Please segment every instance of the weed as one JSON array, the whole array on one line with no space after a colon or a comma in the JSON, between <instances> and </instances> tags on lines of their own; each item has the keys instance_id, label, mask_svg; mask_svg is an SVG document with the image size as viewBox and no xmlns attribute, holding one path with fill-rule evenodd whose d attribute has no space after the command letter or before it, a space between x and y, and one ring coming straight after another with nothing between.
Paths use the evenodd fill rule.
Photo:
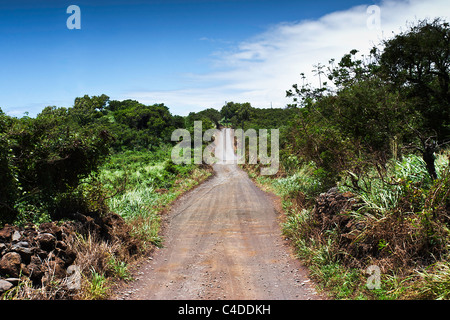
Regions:
<instances>
[{"instance_id":1,"label":"weed","mask_svg":"<svg viewBox=\"0 0 450 320\"><path fill-rule=\"evenodd\" d=\"M126 281L134 280L133 279L133 278L128 270L128 266L127 266L126 262L118 260L114 255L111 255L107 262L108 266L108 267L113 273L113 275L117 277Z\"/></svg>"},{"instance_id":2,"label":"weed","mask_svg":"<svg viewBox=\"0 0 450 320\"><path fill-rule=\"evenodd\" d=\"M108 294L108 290L109 288L107 284L107 280L105 276L103 274L96 272L94 268L91 268L91 277L90 279L86 279L87 290L85 292L85 298L89 300L100 300L106 298Z\"/></svg>"},{"instance_id":3,"label":"weed","mask_svg":"<svg viewBox=\"0 0 450 320\"><path fill-rule=\"evenodd\" d=\"M418 293L421 298L434 299L441 300L446 299L450 299L450 263L447 261L439 261L428 268L422 271L418 272L421 278L419 282L418 289Z\"/></svg>"},{"instance_id":4,"label":"weed","mask_svg":"<svg viewBox=\"0 0 450 320\"><path fill-rule=\"evenodd\" d=\"M280 178L273 181L273 185L274 189L278 190L278 194L282 196L294 196L300 192L307 195L311 197L318 195L321 190L321 184L320 180L315 175L315 167L311 164L307 164L302 166L301 166L299 170L291 175L284 178Z\"/></svg>"}]
</instances>

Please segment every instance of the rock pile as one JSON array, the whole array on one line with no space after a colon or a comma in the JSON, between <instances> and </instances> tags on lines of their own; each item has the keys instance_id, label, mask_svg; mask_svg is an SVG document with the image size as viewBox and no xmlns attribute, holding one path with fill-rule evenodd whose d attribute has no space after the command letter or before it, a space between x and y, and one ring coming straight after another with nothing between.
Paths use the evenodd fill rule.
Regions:
<instances>
[{"instance_id":1,"label":"rock pile","mask_svg":"<svg viewBox=\"0 0 450 320\"><path fill-rule=\"evenodd\" d=\"M75 235L89 235L99 243L104 242L111 244L118 244L111 254L124 260L132 259L140 249L141 245L138 239L131 236L131 228L120 215L110 212L101 215L94 213L89 215L77 214L72 216L73 220L63 222L52 222L44 223L38 226L30 226L21 228L7 224L0 231L0 295L18 284L23 276L31 280L33 287L44 287L52 284L52 280L59 280L70 277L72 266L79 262L74 260L82 258L83 252L73 250ZM92 266L86 265L87 270Z\"/></svg>"},{"instance_id":2,"label":"rock pile","mask_svg":"<svg viewBox=\"0 0 450 320\"><path fill-rule=\"evenodd\" d=\"M6 225L0 232L0 294L10 289L19 283L19 278L23 275L29 278L33 283L33 285L42 286L53 278L64 278L66 275L66 269L76 260L76 253L69 247L69 240L74 234L73 229L68 222L60 226L53 222L41 224L39 227L30 227L20 228L16 226Z\"/></svg>"},{"instance_id":3,"label":"rock pile","mask_svg":"<svg viewBox=\"0 0 450 320\"><path fill-rule=\"evenodd\" d=\"M349 213L356 205L356 200L352 197L355 197L350 192L344 193L340 193L337 188L331 188L328 192L320 194L317 199L317 203L314 209L313 213L315 220L321 225L321 231L329 230L337 228L340 230L340 233L345 233L351 231L351 220Z\"/></svg>"}]
</instances>

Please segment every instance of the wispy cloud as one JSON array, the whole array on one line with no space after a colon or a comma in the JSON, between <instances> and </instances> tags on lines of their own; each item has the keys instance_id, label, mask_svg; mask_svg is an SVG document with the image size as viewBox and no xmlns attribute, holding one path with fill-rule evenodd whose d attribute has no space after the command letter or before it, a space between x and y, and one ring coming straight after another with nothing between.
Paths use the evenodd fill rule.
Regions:
<instances>
[{"instance_id":1,"label":"wispy cloud","mask_svg":"<svg viewBox=\"0 0 450 320\"><path fill-rule=\"evenodd\" d=\"M209 73L201 74L192 74L188 76L191 87L176 90L130 92L120 98L133 98L145 103L163 102L171 108L174 114L183 114L209 107L221 108L225 101L250 102L255 107L283 107L290 102L285 96L285 92L292 84L301 82L299 73L304 72L310 81L318 85L318 80L312 74L313 65L318 63L327 64L331 58L339 59L351 50L356 49L363 53L367 53L373 45L378 45L382 39L391 37L406 27L406 22L413 22L418 19L442 17L448 20L448 14L450 7L448 0L386 0L379 3L381 21L380 28L369 28L366 24L371 15L367 11L368 5L356 6L343 11L329 13L319 19L288 23L281 23L271 27L265 32L238 44L234 48L214 53Z\"/></svg>"}]
</instances>

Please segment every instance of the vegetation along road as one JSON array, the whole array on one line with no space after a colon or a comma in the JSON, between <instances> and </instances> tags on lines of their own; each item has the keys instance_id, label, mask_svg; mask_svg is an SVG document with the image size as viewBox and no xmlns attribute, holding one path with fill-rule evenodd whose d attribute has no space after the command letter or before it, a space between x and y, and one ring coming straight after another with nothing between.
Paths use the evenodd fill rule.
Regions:
<instances>
[{"instance_id":1,"label":"vegetation along road","mask_svg":"<svg viewBox=\"0 0 450 320\"><path fill-rule=\"evenodd\" d=\"M136 299L317 299L317 295L310 286L304 270L282 238L276 212L269 196L255 186L245 173L234 162L234 156L230 141L231 129L223 129L217 141L218 145L228 147L216 149L216 156L223 161L214 164L215 176L177 201L167 218L168 222L165 232L165 243L163 248L157 250L149 262L141 267L139 278L117 296L121 298ZM222 143L224 137L228 138Z\"/></svg>"}]
</instances>

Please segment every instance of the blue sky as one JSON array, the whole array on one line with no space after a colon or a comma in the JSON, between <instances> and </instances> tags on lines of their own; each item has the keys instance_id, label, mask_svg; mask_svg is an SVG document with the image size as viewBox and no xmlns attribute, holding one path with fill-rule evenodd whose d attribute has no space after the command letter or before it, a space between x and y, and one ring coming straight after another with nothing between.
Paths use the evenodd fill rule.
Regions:
<instances>
[{"instance_id":1,"label":"blue sky","mask_svg":"<svg viewBox=\"0 0 450 320\"><path fill-rule=\"evenodd\" d=\"M338 58L355 47L363 51L404 26L406 22L419 18L441 16L448 19L450 9L449 0L393 0L375 1L347 0L343 1L257 0L163 0L156 1L86 0L0 0L0 108L9 114L20 117L27 111L32 117L49 105L70 107L77 96L107 94L112 99L135 99L144 103L165 103L173 114L184 115L210 107L220 108L226 101L249 102L256 107L284 107L289 101L283 96L293 83L299 82L299 73L310 72L314 63L325 63L332 58ZM70 30L66 27L67 7L73 4L79 6L81 11L81 30ZM379 28L370 30L365 23L369 16L366 10L369 5L377 5L381 10Z\"/></svg>"}]
</instances>

